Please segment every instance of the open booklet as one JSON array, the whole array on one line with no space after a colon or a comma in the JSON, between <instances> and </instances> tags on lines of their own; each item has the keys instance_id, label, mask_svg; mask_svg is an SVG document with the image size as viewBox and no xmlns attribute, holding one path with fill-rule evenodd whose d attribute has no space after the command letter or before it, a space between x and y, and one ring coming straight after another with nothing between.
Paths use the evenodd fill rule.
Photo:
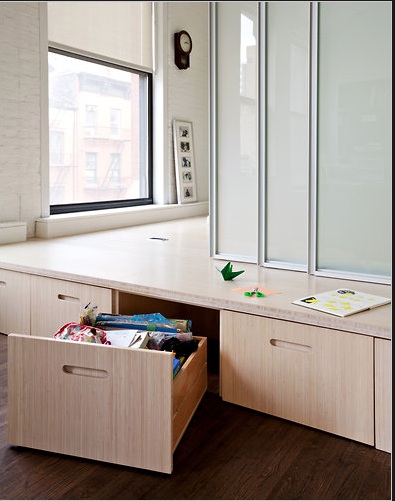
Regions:
<instances>
[{"instance_id":1,"label":"open booklet","mask_svg":"<svg viewBox=\"0 0 395 501\"><path fill-rule=\"evenodd\" d=\"M106 339L114 346L126 347L133 348L146 348L149 338L148 331L143 330L129 329L120 329L118 330L110 330L106 331Z\"/></svg>"},{"instance_id":2,"label":"open booklet","mask_svg":"<svg viewBox=\"0 0 395 501\"><path fill-rule=\"evenodd\" d=\"M362 293L354 290L346 289L339 289L305 297L293 301L294 304L317 310L337 316L343 317L366 310L390 303L391 299L370 294Z\"/></svg>"}]
</instances>

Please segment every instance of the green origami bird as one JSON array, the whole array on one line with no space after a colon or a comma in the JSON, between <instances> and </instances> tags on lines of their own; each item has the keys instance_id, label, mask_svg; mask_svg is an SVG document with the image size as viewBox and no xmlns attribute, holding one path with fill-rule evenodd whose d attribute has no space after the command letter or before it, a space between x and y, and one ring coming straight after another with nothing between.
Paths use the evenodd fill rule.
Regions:
<instances>
[{"instance_id":1,"label":"green origami bird","mask_svg":"<svg viewBox=\"0 0 395 501\"><path fill-rule=\"evenodd\" d=\"M233 272L233 265L229 261L222 270L216 267L217 270L222 274L224 281L231 280L244 272L244 270Z\"/></svg>"}]
</instances>

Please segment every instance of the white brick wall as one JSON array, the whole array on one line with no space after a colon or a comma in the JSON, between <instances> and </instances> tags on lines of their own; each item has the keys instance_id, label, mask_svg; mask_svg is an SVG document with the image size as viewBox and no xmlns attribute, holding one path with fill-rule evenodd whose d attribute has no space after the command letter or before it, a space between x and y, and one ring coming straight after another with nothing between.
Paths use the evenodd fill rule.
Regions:
<instances>
[{"instance_id":1,"label":"white brick wall","mask_svg":"<svg viewBox=\"0 0 395 501\"><path fill-rule=\"evenodd\" d=\"M168 35L169 39L168 64L168 87L167 91L168 101L168 136L171 147L169 149L169 165L174 165L174 157L172 133L172 120L177 119L192 122L193 126L195 159L197 182L197 193L199 201L208 201L209 143L209 2L168 2ZM183 70L178 69L174 62L174 33L185 29L192 37L192 51L190 55L190 68ZM172 202L177 203L176 194L174 190Z\"/></svg>"},{"instance_id":2,"label":"white brick wall","mask_svg":"<svg viewBox=\"0 0 395 501\"><path fill-rule=\"evenodd\" d=\"M40 47L40 31L39 2L0 2L0 223L26 222L28 238L35 236L35 220L42 216L42 199L48 200L48 193L42 193L42 187L47 185L41 178L41 114ZM200 201L208 201L209 125L208 73L209 69L208 48L209 27L208 22L209 2L168 2L167 11L168 54L166 101L168 136L168 161L164 163L165 175L169 178L167 203L176 203L172 127L172 120L176 118L193 121L198 195ZM193 45L190 70L180 70L174 65L173 38L174 32L185 28L193 37Z\"/></svg>"},{"instance_id":3,"label":"white brick wall","mask_svg":"<svg viewBox=\"0 0 395 501\"><path fill-rule=\"evenodd\" d=\"M0 2L0 174L0 222L27 222L27 236L34 236L35 226L35 219L41 215L40 126L40 41L39 6L38 2Z\"/></svg>"}]
</instances>

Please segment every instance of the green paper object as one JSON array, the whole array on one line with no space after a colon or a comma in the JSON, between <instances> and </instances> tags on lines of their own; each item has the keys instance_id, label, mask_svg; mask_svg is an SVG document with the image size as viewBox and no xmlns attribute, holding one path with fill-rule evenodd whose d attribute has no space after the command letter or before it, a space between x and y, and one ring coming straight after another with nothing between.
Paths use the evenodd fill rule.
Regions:
<instances>
[{"instance_id":1,"label":"green paper object","mask_svg":"<svg viewBox=\"0 0 395 501\"><path fill-rule=\"evenodd\" d=\"M222 274L223 278L225 281L232 280L236 277L244 272L244 270L234 272L233 269L233 265L229 261L222 270L215 268Z\"/></svg>"}]
</instances>

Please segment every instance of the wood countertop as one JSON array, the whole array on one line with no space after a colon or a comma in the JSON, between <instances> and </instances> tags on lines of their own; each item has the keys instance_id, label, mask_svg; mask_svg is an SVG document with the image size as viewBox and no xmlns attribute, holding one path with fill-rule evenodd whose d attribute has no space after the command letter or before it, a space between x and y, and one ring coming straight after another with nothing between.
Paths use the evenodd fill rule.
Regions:
<instances>
[{"instance_id":1,"label":"wood countertop","mask_svg":"<svg viewBox=\"0 0 395 501\"><path fill-rule=\"evenodd\" d=\"M246 270L232 281L224 281L218 269L222 269L227 261L211 258L209 254L209 224L206 216L183 219L50 239L32 239L25 242L0 246L0 269L10 270L104 287L126 292L221 310L229 310L363 334L392 340L392 305L388 304L371 310L354 314L344 318L294 305L292 301L302 297L340 288L347 288L371 294L392 298L392 286L340 279L317 277L302 272L271 269L254 264L232 261L234 271ZM248 288L252 286L271 289L279 293L262 298L247 297L235 289Z\"/></svg>"}]
</instances>

